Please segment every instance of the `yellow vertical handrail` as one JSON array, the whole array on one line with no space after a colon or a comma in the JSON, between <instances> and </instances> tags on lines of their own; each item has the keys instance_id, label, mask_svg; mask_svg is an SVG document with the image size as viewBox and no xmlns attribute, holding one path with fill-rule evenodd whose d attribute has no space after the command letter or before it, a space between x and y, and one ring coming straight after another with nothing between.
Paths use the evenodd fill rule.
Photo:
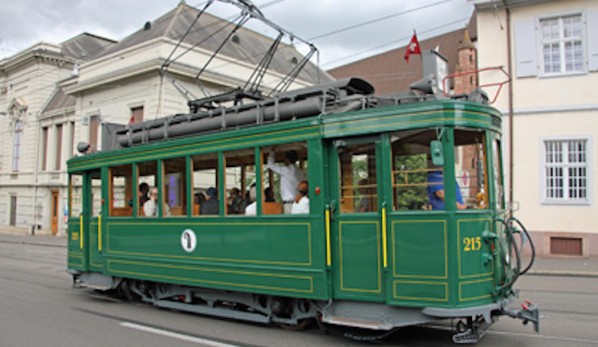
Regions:
<instances>
[{"instance_id":1,"label":"yellow vertical handrail","mask_svg":"<svg viewBox=\"0 0 598 347\"><path fill-rule=\"evenodd\" d=\"M98 251L102 252L102 217L100 213L98 216Z\"/></svg>"},{"instance_id":2,"label":"yellow vertical handrail","mask_svg":"<svg viewBox=\"0 0 598 347\"><path fill-rule=\"evenodd\" d=\"M382 207L382 237L383 257L383 264L384 268L387 268L388 264L387 255L387 237L386 216L386 207Z\"/></svg>"},{"instance_id":3,"label":"yellow vertical handrail","mask_svg":"<svg viewBox=\"0 0 598 347\"><path fill-rule=\"evenodd\" d=\"M331 208L327 207L325 213L325 220L326 226L325 224L326 232L326 264L327 266L331 266L331 250L330 229L330 220L331 222L330 213L330 209Z\"/></svg>"},{"instance_id":4,"label":"yellow vertical handrail","mask_svg":"<svg viewBox=\"0 0 598 347\"><path fill-rule=\"evenodd\" d=\"M80 249L83 249L83 235L84 231L83 222L83 216L81 213L80 218L80 229L79 233Z\"/></svg>"}]
</instances>

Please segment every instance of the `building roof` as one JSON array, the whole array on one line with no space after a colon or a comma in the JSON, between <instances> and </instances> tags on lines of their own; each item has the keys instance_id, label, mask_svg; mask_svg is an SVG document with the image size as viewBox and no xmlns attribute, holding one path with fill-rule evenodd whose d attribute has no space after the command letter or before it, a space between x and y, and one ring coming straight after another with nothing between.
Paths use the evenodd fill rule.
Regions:
<instances>
[{"instance_id":1,"label":"building roof","mask_svg":"<svg viewBox=\"0 0 598 347\"><path fill-rule=\"evenodd\" d=\"M501 9L506 7L513 8L544 3L558 0L503 0L499 1L493 0L469 0L469 2L473 4L476 8L480 10L495 9Z\"/></svg>"},{"instance_id":2,"label":"building roof","mask_svg":"<svg viewBox=\"0 0 598 347\"><path fill-rule=\"evenodd\" d=\"M144 27L102 52L101 56L109 55L160 37L165 37L177 41L183 37L199 13L198 9L181 2L178 6L152 22L147 22ZM242 27L235 34L236 38L227 42L222 49L220 54L242 61L254 64L258 64L273 41L273 39ZM228 21L205 12L200 17L193 30L185 37L184 42L190 45L196 45L205 50L211 52L215 51L225 39L230 30L219 30L222 26L227 25ZM281 44L271 63L270 68L279 73L286 74L292 70L296 61L302 60L302 55L292 46ZM332 80L329 76L312 64L307 64L298 78L313 83L319 83Z\"/></svg>"},{"instance_id":3,"label":"building roof","mask_svg":"<svg viewBox=\"0 0 598 347\"><path fill-rule=\"evenodd\" d=\"M62 53L77 60L88 61L100 56L103 52L116 44L117 42L113 40L88 33L84 32L60 44L62 48Z\"/></svg>"},{"instance_id":4,"label":"building roof","mask_svg":"<svg viewBox=\"0 0 598 347\"><path fill-rule=\"evenodd\" d=\"M76 103L76 99L74 96L66 94L63 89L58 85L55 90L53 95L52 95L41 113L42 114L52 113L52 112L67 108L74 107Z\"/></svg>"},{"instance_id":5,"label":"building roof","mask_svg":"<svg viewBox=\"0 0 598 347\"><path fill-rule=\"evenodd\" d=\"M411 56L409 62L405 61L404 57L407 47L401 47L339 67L327 71L335 78L357 77L365 79L373 85L377 95L391 95L409 91L409 85L422 78L422 62L419 56ZM438 48L439 53L447 60L449 74L454 73L458 57L458 49L465 36L465 31L469 31L469 36L474 42L477 38L475 11L467 27L424 40L419 42L421 50L430 50Z\"/></svg>"}]
</instances>

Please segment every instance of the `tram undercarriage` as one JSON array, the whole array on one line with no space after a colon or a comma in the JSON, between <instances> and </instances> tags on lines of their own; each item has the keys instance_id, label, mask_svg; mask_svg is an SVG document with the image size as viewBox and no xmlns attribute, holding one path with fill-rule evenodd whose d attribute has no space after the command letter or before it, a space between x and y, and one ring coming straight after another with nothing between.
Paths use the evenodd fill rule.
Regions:
<instances>
[{"instance_id":1,"label":"tram undercarriage","mask_svg":"<svg viewBox=\"0 0 598 347\"><path fill-rule=\"evenodd\" d=\"M88 288L106 292L114 292L120 297L129 301L139 301L163 308L224 318L241 320L265 324L275 324L286 330L303 330L313 321L317 322L321 329L326 329L327 325L335 325L350 328L358 328L360 332L345 332L345 337L361 341L374 341L382 339L402 327L431 323L446 319L459 319L454 328L453 342L461 344L477 343L491 325L502 315L520 319L526 324L531 321L538 332L539 314L537 307L529 302L525 302L520 310L506 307L516 295L497 303L464 309L447 309L430 307L416 308L390 306L380 303L335 300L323 301L218 290L114 277L91 272L73 273L73 286L79 288Z\"/></svg>"}]
</instances>

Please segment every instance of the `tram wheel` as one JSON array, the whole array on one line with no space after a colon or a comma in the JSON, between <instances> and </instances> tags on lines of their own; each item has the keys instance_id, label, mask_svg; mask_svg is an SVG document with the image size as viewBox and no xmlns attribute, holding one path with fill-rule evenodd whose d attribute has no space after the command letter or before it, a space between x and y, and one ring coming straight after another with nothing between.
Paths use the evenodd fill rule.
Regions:
<instances>
[{"instance_id":1,"label":"tram wheel","mask_svg":"<svg viewBox=\"0 0 598 347\"><path fill-rule=\"evenodd\" d=\"M304 330L309 326L311 322L311 318L305 318L307 319L298 320L300 321L296 324L287 324L279 323L278 326L284 330L291 331L299 331Z\"/></svg>"}]
</instances>

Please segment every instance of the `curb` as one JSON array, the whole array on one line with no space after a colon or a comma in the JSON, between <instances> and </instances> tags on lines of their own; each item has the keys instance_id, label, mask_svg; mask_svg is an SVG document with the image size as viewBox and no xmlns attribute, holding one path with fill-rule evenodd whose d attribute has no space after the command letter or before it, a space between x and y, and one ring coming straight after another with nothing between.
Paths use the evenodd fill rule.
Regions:
<instances>
[{"instance_id":1,"label":"curb","mask_svg":"<svg viewBox=\"0 0 598 347\"><path fill-rule=\"evenodd\" d=\"M596 272L573 271L553 270L538 270L534 271L530 271L524 275L538 276L571 277L579 277L598 278L598 273Z\"/></svg>"},{"instance_id":2,"label":"curb","mask_svg":"<svg viewBox=\"0 0 598 347\"><path fill-rule=\"evenodd\" d=\"M42 242L28 241L22 240L24 241L6 240L0 240L0 243L19 244L27 244L41 246L51 247L62 248L66 248L66 245L56 244L46 243Z\"/></svg>"}]
</instances>

